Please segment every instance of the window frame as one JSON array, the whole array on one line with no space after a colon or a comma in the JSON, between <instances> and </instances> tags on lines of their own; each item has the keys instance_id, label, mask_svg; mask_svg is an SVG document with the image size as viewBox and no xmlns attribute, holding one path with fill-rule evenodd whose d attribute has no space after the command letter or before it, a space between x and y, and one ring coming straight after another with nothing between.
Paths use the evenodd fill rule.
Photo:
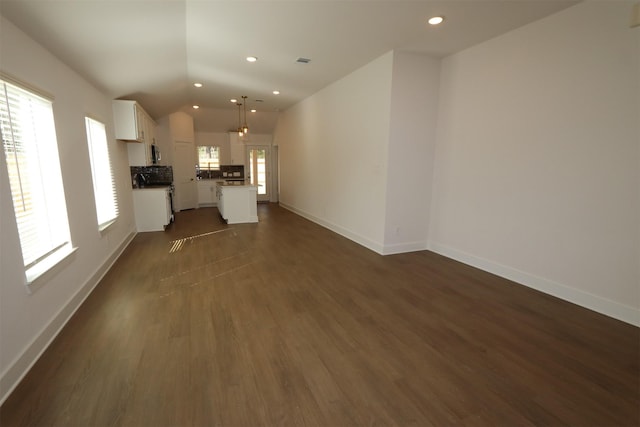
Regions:
<instances>
[{"instance_id":1,"label":"window frame","mask_svg":"<svg viewBox=\"0 0 640 427\"><path fill-rule=\"evenodd\" d=\"M220 146L208 144L198 144L196 148L198 163L198 167L200 171L220 170L221 163L221 150ZM207 165L205 166L202 165L202 161L200 155L200 148L202 147L206 148L209 147L214 148L217 153L218 158L217 159L217 167L210 167L208 164L213 162L207 162Z\"/></svg>"},{"instance_id":2,"label":"window frame","mask_svg":"<svg viewBox=\"0 0 640 427\"><path fill-rule=\"evenodd\" d=\"M30 292L56 269L76 251L72 244L64 185L60 163L59 146L56 133L53 97L4 73L0 73L0 133L2 137L2 160L6 167L17 231L23 263L27 288ZM31 126L34 122L44 126Z\"/></svg>"},{"instance_id":3,"label":"window frame","mask_svg":"<svg viewBox=\"0 0 640 427\"><path fill-rule=\"evenodd\" d=\"M110 155L105 123L88 115L85 118L85 126L94 195L94 199L96 210L96 218L98 229L101 234L119 219L119 209L117 188ZM92 131L97 127L101 131L99 135L95 135ZM105 192L111 193L108 196Z\"/></svg>"}]
</instances>

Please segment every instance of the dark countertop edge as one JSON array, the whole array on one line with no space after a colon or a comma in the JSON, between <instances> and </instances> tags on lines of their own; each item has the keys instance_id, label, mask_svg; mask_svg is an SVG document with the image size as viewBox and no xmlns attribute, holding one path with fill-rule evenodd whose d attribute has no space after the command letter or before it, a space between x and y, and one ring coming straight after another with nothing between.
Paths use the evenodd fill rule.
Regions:
<instances>
[{"instance_id":1,"label":"dark countertop edge","mask_svg":"<svg viewBox=\"0 0 640 427\"><path fill-rule=\"evenodd\" d=\"M216 185L220 185L221 187L228 188L242 188L253 187L257 188L258 187L257 185L245 183L246 184L229 184L225 182L220 182Z\"/></svg>"},{"instance_id":2,"label":"dark countertop edge","mask_svg":"<svg viewBox=\"0 0 640 427\"><path fill-rule=\"evenodd\" d=\"M148 190L161 189L165 189L170 187L170 185L145 185L147 186L131 188L134 190Z\"/></svg>"}]
</instances>

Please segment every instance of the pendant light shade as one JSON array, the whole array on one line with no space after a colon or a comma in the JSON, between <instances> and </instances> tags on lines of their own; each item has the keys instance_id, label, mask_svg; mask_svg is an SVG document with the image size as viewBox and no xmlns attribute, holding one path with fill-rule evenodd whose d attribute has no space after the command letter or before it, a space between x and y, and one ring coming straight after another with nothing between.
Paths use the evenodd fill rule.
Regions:
<instances>
[{"instance_id":1,"label":"pendant light shade","mask_svg":"<svg viewBox=\"0 0 640 427\"><path fill-rule=\"evenodd\" d=\"M243 134L247 134L249 130L246 119L246 102L247 96L242 95L243 102L244 116L244 123L242 127Z\"/></svg>"},{"instance_id":2,"label":"pendant light shade","mask_svg":"<svg viewBox=\"0 0 640 427\"><path fill-rule=\"evenodd\" d=\"M237 130L238 134L240 137L244 134L241 122L241 110L240 108L242 104L242 103L237 102L238 110L238 126Z\"/></svg>"}]
</instances>

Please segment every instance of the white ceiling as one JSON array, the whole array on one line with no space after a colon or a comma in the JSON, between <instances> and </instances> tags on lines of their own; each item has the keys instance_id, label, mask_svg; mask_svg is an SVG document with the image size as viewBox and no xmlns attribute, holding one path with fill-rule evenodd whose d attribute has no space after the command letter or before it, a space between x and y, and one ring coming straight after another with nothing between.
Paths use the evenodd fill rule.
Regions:
<instances>
[{"instance_id":1,"label":"white ceiling","mask_svg":"<svg viewBox=\"0 0 640 427\"><path fill-rule=\"evenodd\" d=\"M260 110L249 118L252 131L265 134L272 130L279 110L283 110L392 49L421 53L437 57L448 55L554 13L574 4L579 0L448 0L444 1L298 0L293 1L193 0L0 0L0 13L111 97L137 100L156 119L176 111L185 111L194 116L197 131L221 132L237 127L237 107L228 101L233 97L248 96L248 106ZM446 21L438 27L427 26L426 19L433 15L445 15ZM297 57L311 58L309 65L295 63ZM249 63L244 59L249 55L258 56L257 63ZM192 87L194 82L203 82L204 88ZM190 108L194 103L202 107L197 111ZM279 90L281 95L273 95L272 90Z\"/></svg>"}]
</instances>

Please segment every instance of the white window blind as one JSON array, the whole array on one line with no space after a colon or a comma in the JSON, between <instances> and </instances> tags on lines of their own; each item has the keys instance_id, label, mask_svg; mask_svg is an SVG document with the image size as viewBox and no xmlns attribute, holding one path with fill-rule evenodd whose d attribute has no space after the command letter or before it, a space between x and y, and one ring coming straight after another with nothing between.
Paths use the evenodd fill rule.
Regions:
<instances>
[{"instance_id":1,"label":"white window blind","mask_svg":"<svg viewBox=\"0 0 640 427\"><path fill-rule=\"evenodd\" d=\"M63 256L71 251L71 244L65 198L59 160L52 105L51 101L0 79L0 128L22 251L28 281L38 276Z\"/></svg>"},{"instance_id":2,"label":"white window blind","mask_svg":"<svg viewBox=\"0 0 640 427\"><path fill-rule=\"evenodd\" d=\"M115 182L113 176L107 143L106 132L104 124L86 116L85 121L92 173L94 195L97 213L98 229L103 230L117 218L118 214L118 207L116 193Z\"/></svg>"},{"instance_id":3,"label":"white window blind","mask_svg":"<svg viewBox=\"0 0 640 427\"><path fill-rule=\"evenodd\" d=\"M198 146L198 165L201 170L205 170L220 169L220 150L218 146Z\"/></svg>"}]
</instances>

